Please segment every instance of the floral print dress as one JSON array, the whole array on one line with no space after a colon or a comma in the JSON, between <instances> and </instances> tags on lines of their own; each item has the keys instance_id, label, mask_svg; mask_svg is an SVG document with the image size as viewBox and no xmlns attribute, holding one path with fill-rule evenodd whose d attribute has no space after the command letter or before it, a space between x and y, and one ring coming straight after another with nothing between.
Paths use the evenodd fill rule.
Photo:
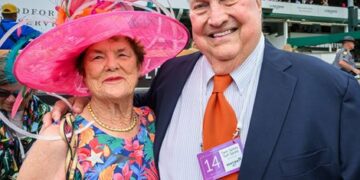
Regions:
<instances>
[{"instance_id":1,"label":"floral print dress","mask_svg":"<svg viewBox=\"0 0 360 180\"><path fill-rule=\"evenodd\" d=\"M79 135L79 143L77 151L78 161L78 167L75 171L74 179L97 179L104 180L108 179L121 180L132 180L145 179L152 180L159 179L157 170L154 163L153 146L155 128L154 123L154 115L150 108L146 107L142 107L140 108L135 108L135 112L139 115L139 119L141 123L138 134L131 138L127 139L119 138L109 135L98 128L92 125L86 130ZM89 122L81 116L77 116L75 120L75 128L77 129L86 126Z\"/></svg>"}]
</instances>

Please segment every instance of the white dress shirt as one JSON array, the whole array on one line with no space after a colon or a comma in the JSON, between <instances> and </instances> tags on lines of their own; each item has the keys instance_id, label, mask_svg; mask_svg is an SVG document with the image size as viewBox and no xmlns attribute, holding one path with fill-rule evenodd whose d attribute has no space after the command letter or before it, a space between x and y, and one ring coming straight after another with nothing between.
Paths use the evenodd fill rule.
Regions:
<instances>
[{"instance_id":1,"label":"white dress shirt","mask_svg":"<svg viewBox=\"0 0 360 180\"><path fill-rule=\"evenodd\" d=\"M202 135L202 126L204 114L208 101L213 89L213 76L215 75L211 66L204 55L198 61L184 87L176 105L173 115L162 144L159 157L159 164L160 178L163 180L190 180L203 179L197 158L197 154L201 153ZM262 35L255 49L244 62L230 74L233 81L224 93L225 97L236 113L238 123L241 127L241 138L242 144L245 144L250 122L258 84L263 56L265 40ZM240 115L244 107L246 107L244 115ZM248 99L248 104L244 103L245 99Z\"/></svg>"}]
</instances>

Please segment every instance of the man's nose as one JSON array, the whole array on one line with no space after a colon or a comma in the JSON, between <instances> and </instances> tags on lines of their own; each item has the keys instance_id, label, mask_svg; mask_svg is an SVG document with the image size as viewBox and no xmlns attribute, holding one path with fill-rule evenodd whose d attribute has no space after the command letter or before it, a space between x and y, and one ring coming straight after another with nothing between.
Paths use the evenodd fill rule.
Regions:
<instances>
[{"instance_id":1,"label":"man's nose","mask_svg":"<svg viewBox=\"0 0 360 180\"><path fill-rule=\"evenodd\" d=\"M225 7L217 2L210 5L210 13L208 21L209 25L216 27L222 26L227 20L228 18L228 14L226 12Z\"/></svg>"}]
</instances>

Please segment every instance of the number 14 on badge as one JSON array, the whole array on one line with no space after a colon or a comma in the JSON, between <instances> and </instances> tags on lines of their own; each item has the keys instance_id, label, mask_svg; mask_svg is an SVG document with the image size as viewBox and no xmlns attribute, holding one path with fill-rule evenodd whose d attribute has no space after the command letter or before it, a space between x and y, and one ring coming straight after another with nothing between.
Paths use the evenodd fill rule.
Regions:
<instances>
[{"instance_id":1,"label":"number 14 on badge","mask_svg":"<svg viewBox=\"0 0 360 180\"><path fill-rule=\"evenodd\" d=\"M232 140L225 143L203 152L198 154L197 156L203 177L203 179L208 180L214 180L239 171L243 153L243 148L241 142L239 138Z\"/></svg>"}]
</instances>

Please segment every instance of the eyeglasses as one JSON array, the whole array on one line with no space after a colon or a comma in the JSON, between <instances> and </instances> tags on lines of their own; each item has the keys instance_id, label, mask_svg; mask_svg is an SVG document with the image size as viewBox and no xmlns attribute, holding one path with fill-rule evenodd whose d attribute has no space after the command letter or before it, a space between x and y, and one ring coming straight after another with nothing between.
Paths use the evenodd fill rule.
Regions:
<instances>
[{"instance_id":1,"label":"eyeglasses","mask_svg":"<svg viewBox=\"0 0 360 180\"><path fill-rule=\"evenodd\" d=\"M11 91L4 89L0 88L0 97L7 97L11 95L15 96L15 98L18 94L18 91Z\"/></svg>"}]
</instances>

